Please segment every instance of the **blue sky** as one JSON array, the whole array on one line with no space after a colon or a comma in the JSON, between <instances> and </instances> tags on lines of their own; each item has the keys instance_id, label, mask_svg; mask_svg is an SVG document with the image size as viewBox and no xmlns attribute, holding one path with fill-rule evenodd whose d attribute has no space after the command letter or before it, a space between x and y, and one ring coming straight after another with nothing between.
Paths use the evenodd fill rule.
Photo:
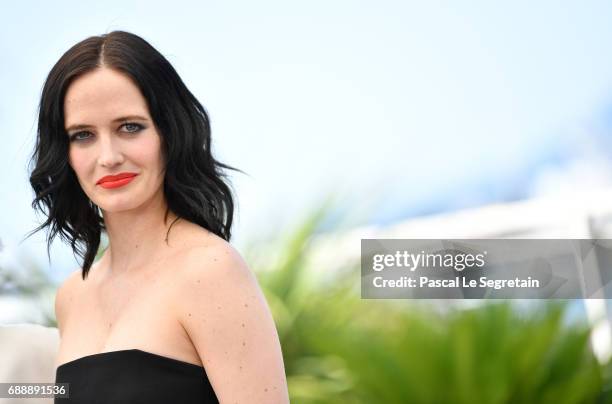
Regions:
<instances>
[{"instance_id":1,"label":"blue sky","mask_svg":"<svg viewBox=\"0 0 612 404\"><path fill-rule=\"evenodd\" d=\"M98 4L70 1L52 3L23 1L4 8L0 16L0 109L0 180L5 191L1 199L0 238L11 246L38 223L29 205L32 197L25 165L33 143L38 99L46 75L62 53L79 40L116 29L132 31L148 40L169 59L193 93L201 100L211 116L214 150L220 160L244 170L250 175L232 174L238 197L239 210L235 229L236 243L273 233L278 227L293 224L302 212L330 190L345 194L346 210L367 206L375 210L362 220L383 224L421 212L449 209L515 194L528 195L537 172L563 150L582 144L581 133L598 132L600 141L611 126L608 118L612 100L611 3L602 2L399 2L314 1L310 2L190 2L110 1ZM58 241L52 253L52 270L60 279L76 267L70 251ZM47 266L42 233L18 247Z\"/></svg>"}]
</instances>

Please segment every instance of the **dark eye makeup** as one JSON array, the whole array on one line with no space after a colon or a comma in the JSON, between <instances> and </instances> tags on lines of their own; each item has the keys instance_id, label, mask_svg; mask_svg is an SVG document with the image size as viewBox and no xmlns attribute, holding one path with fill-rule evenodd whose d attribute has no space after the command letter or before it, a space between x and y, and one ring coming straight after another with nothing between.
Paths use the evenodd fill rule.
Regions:
<instances>
[{"instance_id":1,"label":"dark eye makeup","mask_svg":"<svg viewBox=\"0 0 612 404\"><path fill-rule=\"evenodd\" d=\"M146 127L138 123L132 122L127 122L123 124L122 123L121 127L132 128L132 130L127 129L127 133L131 134L138 133ZM90 136L84 137L80 135L91 135L91 133L87 131L81 131L71 134L69 137L70 142L77 141L77 142L84 141L90 138Z\"/></svg>"}]
</instances>

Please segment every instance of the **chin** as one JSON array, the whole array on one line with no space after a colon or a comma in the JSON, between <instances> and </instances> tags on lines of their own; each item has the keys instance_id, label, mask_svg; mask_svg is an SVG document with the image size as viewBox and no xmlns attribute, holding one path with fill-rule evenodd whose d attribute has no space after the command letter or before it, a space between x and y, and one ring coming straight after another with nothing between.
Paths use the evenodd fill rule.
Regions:
<instances>
[{"instance_id":1,"label":"chin","mask_svg":"<svg viewBox=\"0 0 612 404\"><path fill-rule=\"evenodd\" d=\"M98 205L100 209L107 213L115 213L119 212L133 210L139 205L132 202L130 203L106 203L102 202L101 204L96 204Z\"/></svg>"}]
</instances>

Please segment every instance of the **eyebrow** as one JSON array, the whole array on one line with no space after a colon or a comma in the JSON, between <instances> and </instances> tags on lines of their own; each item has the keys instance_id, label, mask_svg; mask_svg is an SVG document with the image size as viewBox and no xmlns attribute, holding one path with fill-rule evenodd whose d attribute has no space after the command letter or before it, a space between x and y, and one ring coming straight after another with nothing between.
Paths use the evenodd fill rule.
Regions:
<instances>
[{"instance_id":1,"label":"eyebrow","mask_svg":"<svg viewBox=\"0 0 612 404\"><path fill-rule=\"evenodd\" d=\"M115 123L123 122L131 120L141 120L145 121L148 119L139 115L130 115L128 116L120 117L113 120L112 122ZM92 125L82 124L73 124L75 125L71 125L65 129L67 133L68 132L72 130L79 130L93 128L93 126Z\"/></svg>"}]
</instances>

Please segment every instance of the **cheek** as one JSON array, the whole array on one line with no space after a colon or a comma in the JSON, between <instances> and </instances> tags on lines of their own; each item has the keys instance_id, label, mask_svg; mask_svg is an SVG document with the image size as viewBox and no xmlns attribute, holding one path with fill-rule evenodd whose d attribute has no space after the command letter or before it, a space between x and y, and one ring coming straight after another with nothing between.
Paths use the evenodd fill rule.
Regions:
<instances>
[{"instance_id":1,"label":"cheek","mask_svg":"<svg viewBox=\"0 0 612 404\"><path fill-rule=\"evenodd\" d=\"M163 165L163 159L160 147L159 139L155 136L151 136L144 142L138 150L138 154L140 162L145 165L152 168L161 169Z\"/></svg>"},{"instance_id":2,"label":"cheek","mask_svg":"<svg viewBox=\"0 0 612 404\"><path fill-rule=\"evenodd\" d=\"M69 149L69 163L72 168L75 172L79 178L84 175L86 169L87 163L87 158L86 154L79 150L75 149Z\"/></svg>"}]
</instances>

